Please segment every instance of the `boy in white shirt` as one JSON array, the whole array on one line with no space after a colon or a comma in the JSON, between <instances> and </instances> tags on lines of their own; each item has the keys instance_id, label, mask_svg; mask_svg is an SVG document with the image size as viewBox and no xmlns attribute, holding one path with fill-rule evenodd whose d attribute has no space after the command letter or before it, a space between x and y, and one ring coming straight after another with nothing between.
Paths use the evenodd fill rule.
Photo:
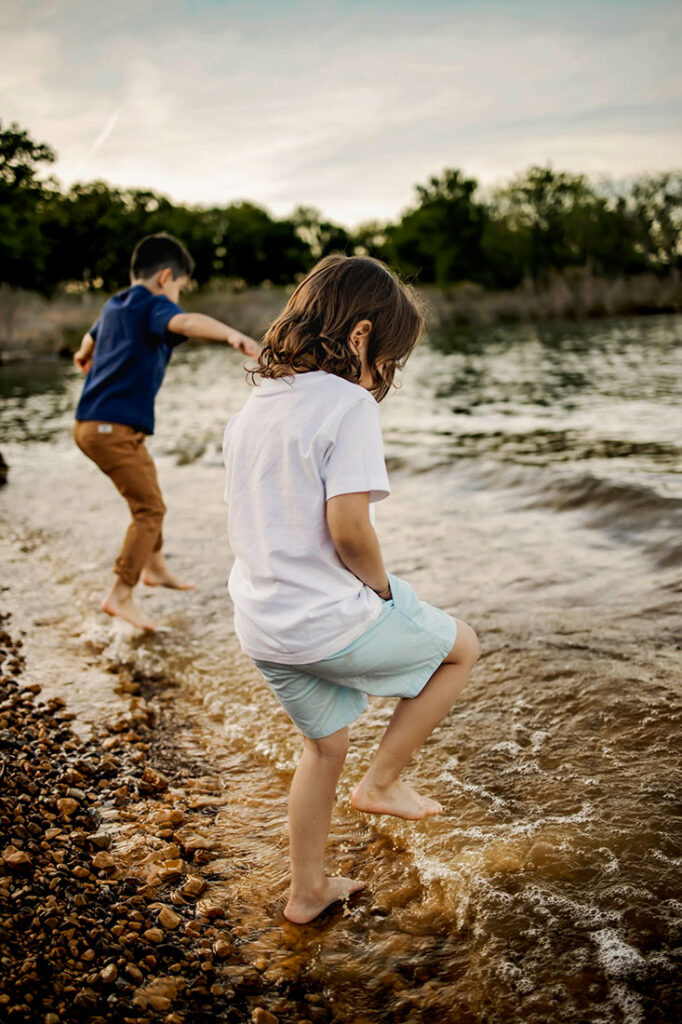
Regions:
<instances>
[{"instance_id":1,"label":"boy in white shirt","mask_svg":"<svg viewBox=\"0 0 682 1024\"><path fill-rule=\"evenodd\" d=\"M333 902L363 888L363 881L325 875L324 853L337 783L348 749L348 727L367 707L367 694L401 698L365 776L352 793L351 804L360 811L417 819L441 813L441 804L420 795L400 779L400 772L451 708L478 657L477 637L470 626L419 600L411 586L385 571L370 506L390 493L383 455L378 405L421 335L422 319L412 294L377 260L332 255L321 261L295 291L284 311L268 331L252 379L258 386L225 431L226 499L230 506L229 540L236 559L229 579L237 636L305 740L303 752L292 782L289 805L291 888L284 916L295 923L307 923Z\"/></svg>"}]
</instances>

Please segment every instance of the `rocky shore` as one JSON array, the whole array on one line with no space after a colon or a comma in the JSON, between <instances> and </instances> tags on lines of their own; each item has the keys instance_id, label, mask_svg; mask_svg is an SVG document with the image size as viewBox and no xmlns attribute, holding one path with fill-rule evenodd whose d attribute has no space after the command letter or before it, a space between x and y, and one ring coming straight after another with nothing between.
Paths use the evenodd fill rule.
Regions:
<instances>
[{"instance_id":1,"label":"rocky shore","mask_svg":"<svg viewBox=\"0 0 682 1024\"><path fill-rule=\"evenodd\" d=\"M154 709L141 695L131 701L131 711L94 738L81 740L72 727L73 716L60 699L39 700L40 686L25 680L21 639L13 639L4 623L0 640L0 1019L15 1024L105 1024L249 1022L271 1024L304 1017L288 1015L302 995L283 986L267 993L262 975L240 957L238 927L230 928L229 910L205 896L213 857L210 830L213 780L198 765L174 764ZM122 823L130 836L142 819L154 842L119 848ZM308 1019L314 1023L329 1019L321 1007L312 1006ZM177 796L182 782L194 796L185 800Z\"/></svg>"}]
</instances>

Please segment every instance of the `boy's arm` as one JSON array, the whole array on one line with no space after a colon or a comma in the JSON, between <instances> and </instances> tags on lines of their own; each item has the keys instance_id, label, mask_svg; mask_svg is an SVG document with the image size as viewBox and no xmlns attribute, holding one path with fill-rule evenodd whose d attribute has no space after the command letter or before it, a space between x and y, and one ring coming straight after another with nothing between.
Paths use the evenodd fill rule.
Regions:
<instances>
[{"instance_id":1,"label":"boy's arm","mask_svg":"<svg viewBox=\"0 0 682 1024\"><path fill-rule=\"evenodd\" d=\"M337 495L329 499L326 504L326 515L327 523L337 554L346 567L384 600L391 598L391 591L377 536L369 518L369 492L364 492Z\"/></svg>"},{"instance_id":2,"label":"boy's arm","mask_svg":"<svg viewBox=\"0 0 682 1024\"><path fill-rule=\"evenodd\" d=\"M260 346L254 339L210 316L199 313L192 312L175 314L168 322L167 329L173 333L180 334L188 338L221 342L225 342L253 358L257 358L260 351Z\"/></svg>"},{"instance_id":3,"label":"boy's arm","mask_svg":"<svg viewBox=\"0 0 682 1024\"><path fill-rule=\"evenodd\" d=\"M95 344L95 340L88 331L83 337L79 348L73 357L74 364L83 374L87 374L92 364L92 356Z\"/></svg>"}]
</instances>

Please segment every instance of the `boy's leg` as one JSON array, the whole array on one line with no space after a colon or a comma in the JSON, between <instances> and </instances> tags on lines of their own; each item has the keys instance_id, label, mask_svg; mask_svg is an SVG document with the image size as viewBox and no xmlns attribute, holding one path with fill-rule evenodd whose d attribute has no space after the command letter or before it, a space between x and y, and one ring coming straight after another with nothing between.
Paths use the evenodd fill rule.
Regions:
<instances>
[{"instance_id":1,"label":"boy's leg","mask_svg":"<svg viewBox=\"0 0 682 1024\"><path fill-rule=\"evenodd\" d=\"M74 437L79 447L110 478L129 505L132 519L115 565L116 581L100 606L109 614L120 616L139 628L154 630L153 624L132 600L132 593L147 560L155 549L160 549L162 538L161 530L165 509L153 460L146 448L144 434L124 425L85 421L74 426Z\"/></svg>"},{"instance_id":2,"label":"boy's leg","mask_svg":"<svg viewBox=\"0 0 682 1024\"><path fill-rule=\"evenodd\" d=\"M196 588L196 584L182 579L170 570L161 551L161 537L146 561L141 576L141 581L148 586L162 586L173 589L184 590L191 590Z\"/></svg>"},{"instance_id":3,"label":"boy's leg","mask_svg":"<svg viewBox=\"0 0 682 1024\"><path fill-rule=\"evenodd\" d=\"M475 632L465 623L457 621L457 642L417 697L400 700L366 774L351 795L351 803L356 809L371 813L388 814L414 820L441 813L443 807L434 800L421 796L399 778L400 773L438 724L445 717L462 690L478 656L478 644Z\"/></svg>"},{"instance_id":4,"label":"boy's leg","mask_svg":"<svg viewBox=\"0 0 682 1024\"><path fill-rule=\"evenodd\" d=\"M348 746L348 729L344 728L325 738L314 740L304 737L304 748L291 785L289 804L290 855L292 871L290 895L284 914L293 923L308 923L332 903L362 888L365 883L342 877L327 877L324 868L324 855L338 779L344 764Z\"/></svg>"}]
</instances>

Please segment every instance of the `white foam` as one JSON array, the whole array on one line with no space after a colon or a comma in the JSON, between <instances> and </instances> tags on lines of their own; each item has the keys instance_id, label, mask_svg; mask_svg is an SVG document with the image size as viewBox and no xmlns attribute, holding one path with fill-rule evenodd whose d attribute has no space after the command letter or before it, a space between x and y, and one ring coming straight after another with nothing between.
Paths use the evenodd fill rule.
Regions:
<instances>
[{"instance_id":1,"label":"white foam","mask_svg":"<svg viewBox=\"0 0 682 1024\"><path fill-rule=\"evenodd\" d=\"M608 977L618 979L639 976L646 971L646 962L642 955L633 946L629 945L615 929L606 927L592 933L592 938L597 946L598 958Z\"/></svg>"}]
</instances>

